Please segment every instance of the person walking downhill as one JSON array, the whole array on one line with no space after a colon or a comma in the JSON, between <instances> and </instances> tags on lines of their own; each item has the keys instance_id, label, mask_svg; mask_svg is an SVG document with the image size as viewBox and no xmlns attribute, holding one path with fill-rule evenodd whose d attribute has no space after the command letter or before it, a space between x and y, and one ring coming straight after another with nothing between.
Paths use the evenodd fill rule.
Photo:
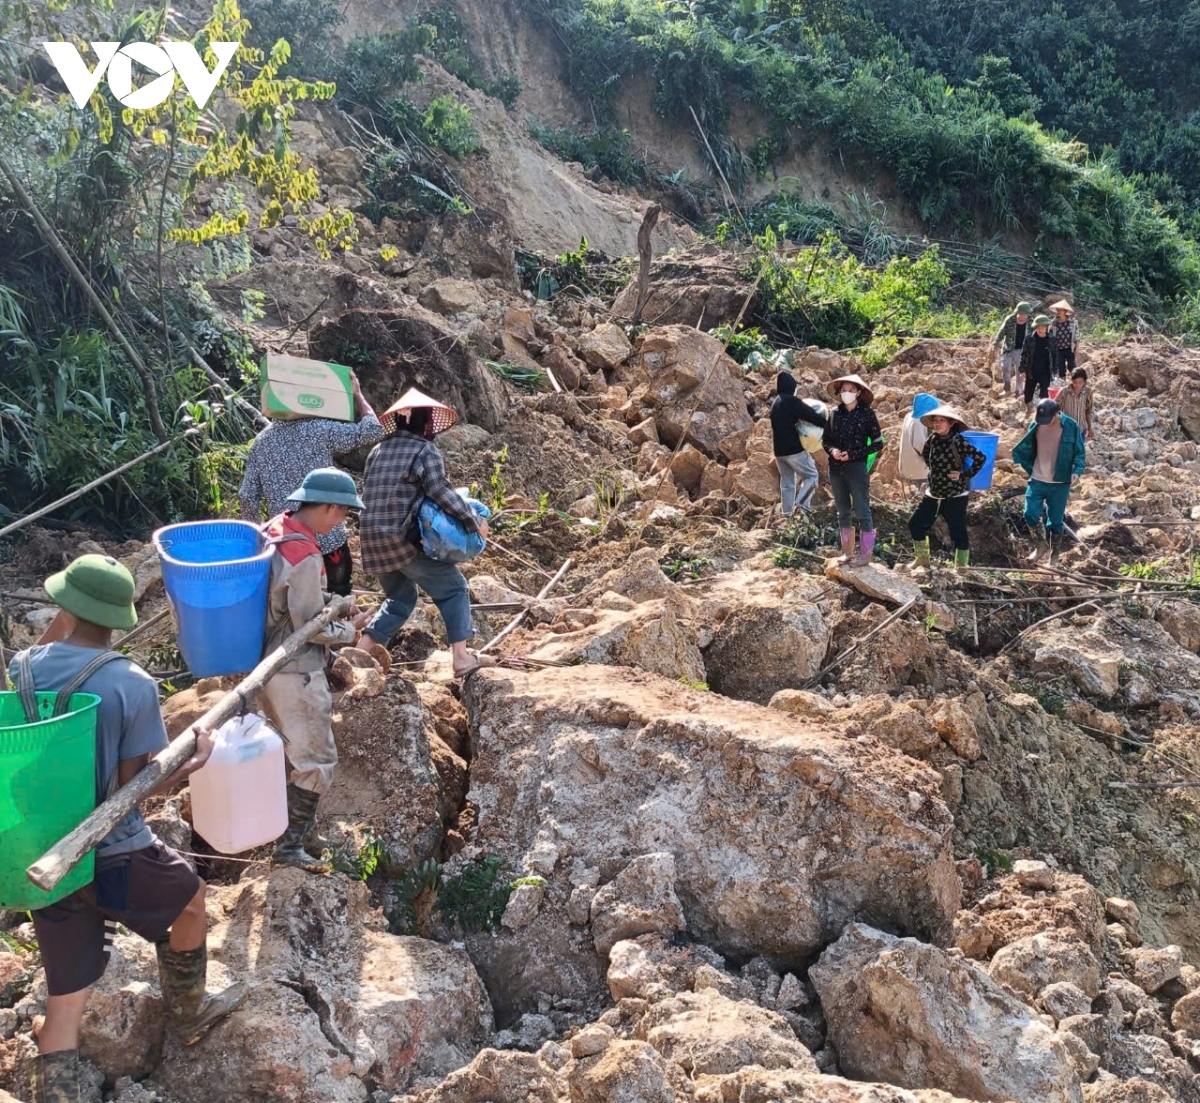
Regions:
<instances>
[{"instance_id":1,"label":"person walking downhill","mask_svg":"<svg viewBox=\"0 0 1200 1103\"><path fill-rule=\"evenodd\" d=\"M386 437L373 449L367 461L364 493L365 505L360 521L360 544L364 569L375 575L386 595L385 600L362 634L370 641L365 650L390 665L389 644L415 610L419 587L427 592L439 609L452 650L454 676L462 677L481 667L496 665L490 656L472 654L466 646L473 634L468 585L456 565L429 558L421 549L417 532L418 511L424 496L486 540L489 526L448 483L441 453L431 442L435 436L456 424L456 411L411 387L382 417Z\"/></svg>"},{"instance_id":2,"label":"person walking downhill","mask_svg":"<svg viewBox=\"0 0 1200 1103\"><path fill-rule=\"evenodd\" d=\"M925 495L908 522L914 546L913 569L928 569L930 565L930 547L929 534L938 516L944 517L955 548L954 565L956 570L968 566L970 557L967 518L970 480L984 468L987 457L961 435L967 427L964 417L953 406L941 405L921 419L931 433L924 446L923 455L929 470L929 481Z\"/></svg>"},{"instance_id":3,"label":"person walking downhill","mask_svg":"<svg viewBox=\"0 0 1200 1103\"><path fill-rule=\"evenodd\" d=\"M78 1103L92 1089L79 1064L80 1027L92 988L105 972L112 939L119 924L155 944L166 1018L185 1046L197 1043L212 1026L237 1008L246 994L240 983L212 995L206 989L207 971L205 885L184 859L155 836L135 807L96 847L93 882L32 914L48 992L44 1022L37 1034L38 1055L33 1070L34 1103ZM62 616L63 638L23 651L13 659L9 672L23 698L35 692L90 693L101 698L96 715L96 805L135 777L168 743L154 679L129 659L111 650L114 630L129 630L137 624L134 579L126 568L110 557L90 553L78 558L43 584ZM212 753L212 732L196 727L197 749L189 761L153 791L163 793L202 766Z\"/></svg>"},{"instance_id":4,"label":"person walking downhill","mask_svg":"<svg viewBox=\"0 0 1200 1103\"><path fill-rule=\"evenodd\" d=\"M353 622L335 620L303 646L264 686L262 693L263 706L285 740L288 769L287 801L289 826L274 848L272 863L319 873L331 872L315 822L320 796L329 789L338 757L332 729L333 700L326 673L328 648L353 645L369 615L361 613ZM351 509L363 507L352 477L334 467L312 471L287 496L298 507L274 517L264 530L272 549L264 654L269 654L292 633L321 611L327 603L325 564L318 539L344 523Z\"/></svg>"},{"instance_id":5,"label":"person walking downhill","mask_svg":"<svg viewBox=\"0 0 1200 1103\"><path fill-rule=\"evenodd\" d=\"M779 372L776 383L776 396L770 405L770 414L775 462L780 474L780 485L783 517L791 517L794 508L811 513L811 499L819 480L818 470L814 461L801 444L798 428L800 421L824 429L827 423L826 418L795 397L796 381L789 372Z\"/></svg>"},{"instance_id":6,"label":"person walking downhill","mask_svg":"<svg viewBox=\"0 0 1200 1103\"><path fill-rule=\"evenodd\" d=\"M1017 303L1015 310L1006 316L995 335L988 357L989 370L998 352L1000 359L1002 392L1006 395L1010 393L1015 397L1018 393L1023 344L1031 328L1029 322L1032 306L1028 301Z\"/></svg>"},{"instance_id":7,"label":"person walking downhill","mask_svg":"<svg viewBox=\"0 0 1200 1103\"><path fill-rule=\"evenodd\" d=\"M876 534L870 507L869 473L867 468L868 442L881 442L882 435L876 415L872 409L873 393L858 375L847 375L831 381L826 388L840 403L831 413L822 444L829 457L830 484L837 511L842 560L856 567L868 565L872 560ZM855 552L855 522L862 534L857 556Z\"/></svg>"},{"instance_id":8,"label":"person walking downhill","mask_svg":"<svg viewBox=\"0 0 1200 1103\"><path fill-rule=\"evenodd\" d=\"M1076 366L1076 350L1079 338L1079 326L1072 307L1066 300L1061 300L1050 307L1055 316L1050 328L1054 358L1055 375L1060 379L1066 379Z\"/></svg>"},{"instance_id":9,"label":"person walking downhill","mask_svg":"<svg viewBox=\"0 0 1200 1103\"><path fill-rule=\"evenodd\" d=\"M1049 334L1050 318L1045 315L1038 315L1033 319L1034 333L1025 339L1022 349L1021 370L1025 377L1024 394L1026 417L1030 416L1033 410L1033 400L1035 389L1041 399L1048 399L1048 390L1052 377L1054 363L1052 338Z\"/></svg>"},{"instance_id":10,"label":"person walking downhill","mask_svg":"<svg viewBox=\"0 0 1200 1103\"><path fill-rule=\"evenodd\" d=\"M1056 561L1065 527L1065 517L1071 487L1077 483L1085 468L1085 447L1081 428L1072 418L1063 415L1057 402L1047 398L1038 403L1035 420L1023 438L1013 449L1013 460L1030 475L1026 491L1024 516L1033 545L1027 559L1033 563L1048 553L1051 563Z\"/></svg>"},{"instance_id":11,"label":"person walking downhill","mask_svg":"<svg viewBox=\"0 0 1200 1103\"><path fill-rule=\"evenodd\" d=\"M363 394L357 376L351 372L356 423L348 423L318 417L271 421L255 438L248 452L239 497L242 519L257 524L263 523L262 504L265 499L268 519L281 514L288 506L288 493L296 488L311 471L335 467L334 455L346 453L379 440L384 433L379 420ZM325 560L328 589L335 594L350 595L352 587L352 565L345 524L339 524L328 533L318 535L318 545Z\"/></svg>"},{"instance_id":12,"label":"person walking downhill","mask_svg":"<svg viewBox=\"0 0 1200 1103\"><path fill-rule=\"evenodd\" d=\"M1093 439L1095 434L1093 416L1094 395L1088 382L1088 374L1085 369L1076 367L1072 372L1069 385L1063 388L1057 396L1057 401L1063 414L1070 417L1080 426L1085 440L1089 441Z\"/></svg>"}]
</instances>

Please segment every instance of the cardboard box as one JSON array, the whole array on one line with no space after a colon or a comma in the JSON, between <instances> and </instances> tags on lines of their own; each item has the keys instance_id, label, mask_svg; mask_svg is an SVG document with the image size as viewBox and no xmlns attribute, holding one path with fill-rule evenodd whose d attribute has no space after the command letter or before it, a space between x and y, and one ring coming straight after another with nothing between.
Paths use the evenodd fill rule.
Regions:
<instances>
[{"instance_id":1,"label":"cardboard box","mask_svg":"<svg viewBox=\"0 0 1200 1103\"><path fill-rule=\"evenodd\" d=\"M275 353L267 353L262 363L262 383L261 410L267 417L283 420L312 417L321 417L350 422L354 420L354 400L350 369L340 365Z\"/></svg>"}]
</instances>

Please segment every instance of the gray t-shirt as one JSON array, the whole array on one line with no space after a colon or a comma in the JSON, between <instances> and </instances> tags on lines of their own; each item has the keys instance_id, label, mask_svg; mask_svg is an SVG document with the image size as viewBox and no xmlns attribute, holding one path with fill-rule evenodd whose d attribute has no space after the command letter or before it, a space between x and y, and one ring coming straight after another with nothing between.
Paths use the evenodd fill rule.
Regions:
<instances>
[{"instance_id":1,"label":"gray t-shirt","mask_svg":"<svg viewBox=\"0 0 1200 1103\"><path fill-rule=\"evenodd\" d=\"M115 782L120 762L156 752L168 745L168 739L159 706L157 686L153 678L130 660L120 659L104 664L84 682L78 691L99 695L96 735L96 784L98 805L107 795ZM61 642L32 647L29 652L35 687L40 692L56 692L102 651ZM152 845L156 838L143 820L138 809L133 809L96 848L97 857L107 857L135 851ZM16 665L14 660L9 672L15 683Z\"/></svg>"}]
</instances>

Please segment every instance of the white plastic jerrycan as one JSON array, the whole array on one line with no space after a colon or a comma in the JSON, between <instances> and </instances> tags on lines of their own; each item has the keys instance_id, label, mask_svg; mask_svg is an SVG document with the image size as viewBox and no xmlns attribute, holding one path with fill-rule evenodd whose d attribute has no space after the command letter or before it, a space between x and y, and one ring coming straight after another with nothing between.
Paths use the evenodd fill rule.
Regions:
<instances>
[{"instance_id":1,"label":"white plastic jerrycan","mask_svg":"<svg viewBox=\"0 0 1200 1103\"><path fill-rule=\"evenodd\" d=\"M189 778L194 830L220 853L235 854L272 842L284 833L288 825L284 747L281 737L261 714L252 713L225 721L214 734L214 748L207 763Z\"/></svg>"}]
</instances>

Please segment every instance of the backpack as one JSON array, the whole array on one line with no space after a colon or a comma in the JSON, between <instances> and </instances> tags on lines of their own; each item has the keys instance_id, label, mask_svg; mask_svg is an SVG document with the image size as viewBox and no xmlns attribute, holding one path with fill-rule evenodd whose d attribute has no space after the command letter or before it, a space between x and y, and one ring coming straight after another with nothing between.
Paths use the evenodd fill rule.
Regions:
<instances>
[{"instance_id":1,"label":"backpack","mask_svg":"<svg viewBox=\"0 0 1200 1103\"><path fill-rule=\"evenodd\" d=\"M898 460L898 472L901 478L912 481L921 481L928 478L928 468L923 456L923 448L928 438L928 430L919 419L914 417L911 412L905 416L902 427Z\"/></svg>"}]
</instances>

